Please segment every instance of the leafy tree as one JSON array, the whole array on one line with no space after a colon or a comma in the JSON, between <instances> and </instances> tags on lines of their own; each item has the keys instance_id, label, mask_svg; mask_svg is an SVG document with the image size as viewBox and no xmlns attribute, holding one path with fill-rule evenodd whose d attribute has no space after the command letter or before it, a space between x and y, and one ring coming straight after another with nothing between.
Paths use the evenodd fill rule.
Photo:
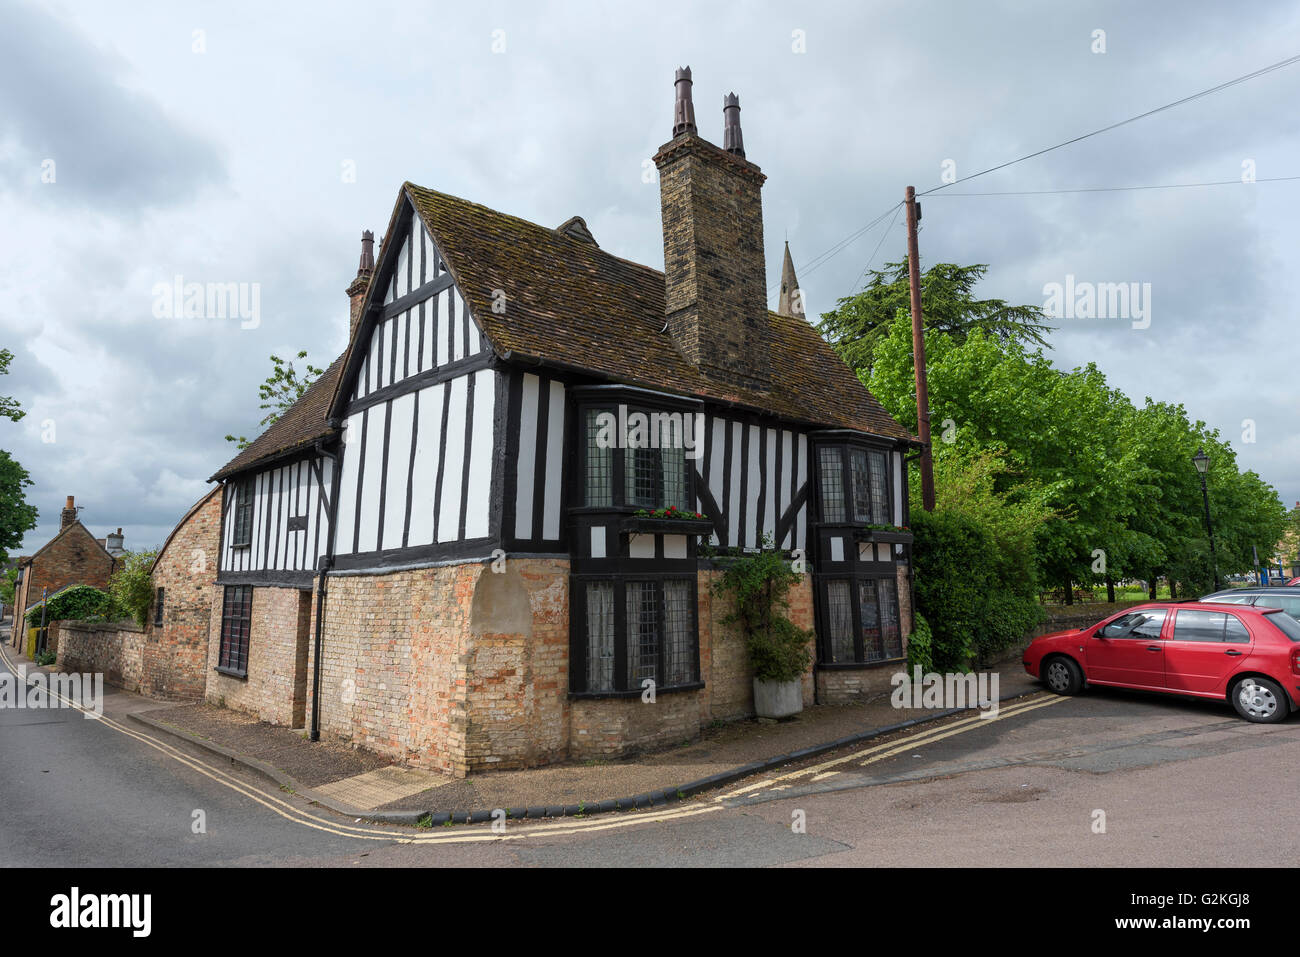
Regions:
<instances>
[{"instance_id":1,"label":"leafy tree","mask_svg":"<svg viewBox=\"0 0 1300 957\"><path fill-rule=\"evenodd\" d=\"M19 547L26 532L36 528L39 510L26 502L24 489L33 483L27 471L5 451L0 450L0 560L8 560L8 549Z\"/></svg>"},{"instance_id":2,"label":"leafy tree","mask_svg":"<svg viewBox=\"0 0 1300 957\"><path fill-rule=\"evenodd\" d=\"M296 371L292 361L271 354L272 372L259 387L260 407L268 412L258 425L264 429L274 423L300 399L307 389L325 371L305 362L305 371L301 374ZM251 443L245 436L228 435L224 439L235 443L241 451ZM303 349L293 358L306 360L307 352Z\"/></svg>"},{"instance_id":3,"label":"leafy tree","mask_svg":"<svg viewBox=\"0 0 1300 957\"><path fill-rule=\"evenodd\" d=\"M18 400L9 396L0 396L0 416L4 417L16 422L25 416L26 412L22 409ZM9 366L15 355L8 349L0 349L0 376L9 374Z\"/></svg>"},{"instance_id":4,"label":"leafy tree","mask_svg":"<svg viewBox=\"0 0 1300 957\"><path fill-rule=\"evenodd\" d=\"M124 614L133 618L140 627L144 627L155 596L151 576L153 565L157 555L157 549L144 549L133 551L128 551L118 559L119 566L110 577L109 590L114 606Z\"/></svg>"},{"instance_id":5,"label":"leafy tree","mask_svg":"<svg viewBox=\"0 0 1300 957\"><path fill-rule=\"evenodd\" d=\"M1046 346L1045 334L1051 330L1040 307L1028 305L1012 306L999 299L976 299L973 289L989 268L982 264L964 266L940 262L921 275L921 298L924 327L948 334L959 344L976 328L997 339ZM899 310L910 315L910 290L907 259L900 263L890 263L882 270L870 270L870 280L862 292L840 299L834 309L824 314L818 328L842 357L863 379L870 372L875 346L887 336Z\"/></svg>"},{"instance_id":6,"label":"leafy tree","mask_svg":"<svg viewBox=\"0 0 1300 957\"><path fill-rule=\"evenodd\" d=\"M1006 465L993 479L992 489L1012 502L1038 501L1052 513L1034 530L1034 553L1039 581L1063 588L1069 602L1073 583L1108 584L1133 576L1152 582L1161 574L1191 590L1206 590L1213 579L1199 483L1190 458L1202 446L1211 459L1208 483L1220 575L1249 569L1251 544L1268 550L1281 537L1286 518L1276 492L1253 473L1239 471L1232 448L1202 422L1190 422L1182 407L1147 400L1141 409L1108 384L1094 363L1065 372L1017 338L998 338L976 327L960 338L938 329L926 330L927 369L935 434L936 488L940 504L949 493L938 467L948 453L968 456L980 449L995 451ZM884 406L909 428L916 424L910 317L900 310L886 336L877 343L867 385ZM937 642L942 631L938 618L928 613Z\"/></svg>"},{"instance_id":7,"label":"leafy tree","mask_svg":"<svg viewBox=\"0 0 1300 957\"><path fill-rule=\"evenodd\" d=\"M15 602L15 598L16 584L19 572L17 568L10 568L0 575L0 604L8 605L12 607Z\"/></svg>"}]
</instances>

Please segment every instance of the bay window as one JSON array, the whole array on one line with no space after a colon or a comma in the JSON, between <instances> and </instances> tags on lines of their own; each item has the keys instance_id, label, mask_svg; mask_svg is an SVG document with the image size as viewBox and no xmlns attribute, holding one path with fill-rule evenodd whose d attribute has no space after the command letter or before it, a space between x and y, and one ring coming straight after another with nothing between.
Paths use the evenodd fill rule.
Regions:
<instances>
[{"instance_id":1,"label":"bay window","mask_svg":"<svg viewBox=\"0 0 1300 957\"><path fill-rule=\"evenodd\" d=\"M695 441L691 412L624 405L585 406L582 411L581 505L592 508L617 508L654 509L675 507L683 511L691 507L690 473L686 442Z\"/></svg>"},{"instance_id":2,"label":"bay window","mask_svg":"<svg viewBox=\"0 0 1300 957\"><path fill-rule=\"evenodd\" d=\"M820 516L823 523L845 524L850 523L883 525L892 524L892 495L888 475L888 452L854 446L822 445L818 449Z\"/></svg>"}]
</instances>

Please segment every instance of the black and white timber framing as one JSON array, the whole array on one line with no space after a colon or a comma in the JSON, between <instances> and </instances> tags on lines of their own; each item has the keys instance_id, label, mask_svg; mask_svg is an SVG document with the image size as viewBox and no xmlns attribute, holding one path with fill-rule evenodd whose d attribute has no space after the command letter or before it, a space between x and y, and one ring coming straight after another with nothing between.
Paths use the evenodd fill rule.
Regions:
<instances>
[{"instance_id":1,"label":"black and white timber framing","mask_svg":"<svg viewBox=\"0 0 1300 957\"><path fill-rule=\"evenodd\" d=\"M342 437L227 478L223 514L219 582L307 586L324 559L340 575L484 560L500 555L545 555L569 559L576 584L597 579L692 575L700 560L696 540L722 549L755 550L766 537L788 552L800 551L813 567L819 606L825 581L846 576L890 578L895 563L909 561L908 546L863 540L862 521L827 521L819 485L818 448L829 445L869 449L886 463L873 487L885 484L886 510L872 512L873 523L907 524L905 441L790 421L757 410L601 381L568 363L513 359L494 350L449 271L436 241L403 194L389 238L384 242L332 411ZM586 504L586 411L620 404L682 412L700 424L683 480L688 506L708 517L708 528L649 530L636 524L636 508L617 495L606 507ZM236 510L244 495L252 504L252 531L247 545L235 542ZM575 655L585 638L575 632Z\"/></svg>"}]
</instances>

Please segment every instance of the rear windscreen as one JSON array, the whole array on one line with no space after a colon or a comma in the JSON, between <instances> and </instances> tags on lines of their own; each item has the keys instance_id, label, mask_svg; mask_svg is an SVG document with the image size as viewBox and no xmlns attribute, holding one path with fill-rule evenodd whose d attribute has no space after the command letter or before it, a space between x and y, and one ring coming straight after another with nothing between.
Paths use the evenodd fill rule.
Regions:
<instances>
[{"instance_id":1,"label":"rear windscreen","mask_svg":"<svg viewBox=\"0 0 1300 957\"><path fill-rule=\"evenodd\" d=\"M1294 642L1300 643L1300 622L1284 612L1265 613L1265 619Z\"/></svg>"}]
</instances>

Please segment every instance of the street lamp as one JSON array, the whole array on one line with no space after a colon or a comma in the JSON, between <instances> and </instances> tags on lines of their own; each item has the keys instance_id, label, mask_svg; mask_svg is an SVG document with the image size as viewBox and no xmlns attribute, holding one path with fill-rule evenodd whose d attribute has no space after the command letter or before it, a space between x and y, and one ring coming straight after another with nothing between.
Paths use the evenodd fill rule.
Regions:
<instances>
[{"instance_id":1,"label":"street lamp","mask_svg":"<svg viewBox=\"0 0 1300 957\"><path fill-rule=\"evenodd\" d=\"M1204 515L1208 536L1214 574L1214 586L1216 591L1220 590L1220 585L1208 499L1206 476L1209 465L1209 457L1204 453L1203 448L1198 448L1197 452L1191 459L1200 478L1201 489L1203 494Z\"/></svg>"}]
</instances>

